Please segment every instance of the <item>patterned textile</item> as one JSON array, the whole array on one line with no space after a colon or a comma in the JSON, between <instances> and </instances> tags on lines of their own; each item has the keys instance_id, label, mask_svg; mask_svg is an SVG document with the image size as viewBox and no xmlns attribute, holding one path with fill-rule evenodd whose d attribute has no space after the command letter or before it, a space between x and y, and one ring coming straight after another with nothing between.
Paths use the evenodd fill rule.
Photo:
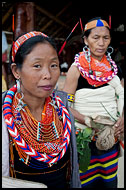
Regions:
<instances>
[{"instance_id":1,"label":"patterned textile","mask_svg":"<svg viewBox=\"0 0 126 190\"><path fill-rule=\"evenodd\" d=\"M67 99L68 97L68 101L73 102L74 102L74 100L75 96L72 94L68 94Z\"/></svg>"},{"instance_id":2,"label":"patterned textile","mask_svg":"<svg viewBox=\"0 0 126 190\"><path fill-rule=\"evenodd\" d=\"M115 186L117 185L116 183L118 164L118 157L119 147L117 142L109 151L101 151L96 148L95 143L96 142L91 142L90 145L92 153L91 160L90 159L90 164L87 171L84 174L81 170L80 172L80 176L82 188L88 187L89 186L93 188L95 188L95 185L99 186L99 183L101 183L103 187L108 185L109 188L111 186L109 186L115 179ZM95 182L98 180L98 183Z\"/></svg>"},{"instance_id":3,"label":"patterned textile","mask_svg":"<svg viewBox=\"0 0 126 190\"><path fill-rule=\"evenodd\" d=\"M84 31L97 27L101 27L105 26L109 28L110 28L106 21L105 20L97 19L99 20L94 20L90 22L88 22L85 26L85 27Z\"/></svg>"}]
</instances>

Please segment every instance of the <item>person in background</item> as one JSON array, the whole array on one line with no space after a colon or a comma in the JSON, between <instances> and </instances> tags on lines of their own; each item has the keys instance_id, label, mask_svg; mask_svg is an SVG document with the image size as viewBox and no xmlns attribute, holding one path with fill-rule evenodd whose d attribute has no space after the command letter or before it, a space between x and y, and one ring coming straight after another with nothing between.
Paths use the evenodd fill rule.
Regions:
<instances>
[{"instance_id":1,"label":"person in background","mask_svg":"<svg viewBox=\"0 0 126 190\"><path fill-rule=\"evenodd\" d=\"M68 70L68 63L67 62L63 62L60 66L61 70L61 75L67 76L66 75L66 74Z\"/></svg>"},{"instance_id":2,"label":"person in background","mask_svg":"<svg viewBox=\"0 0 126 190\"><path fill-rule=\"evenodd\" d=\"M65 84L63 90L68 93L68 97L70 109L75 118L75 122L77 138L77 145L79 157L80 174L81 184L82 188L117 188L117 179L118 159L120 152L120 143L123 137L124 127L124 114L123 110L124 102L124 89L121 84L121 80L122 78L119 72L116 64L111 58L111 53L113 52L113 48L109 46L111 41L110 29L108 23L100 18L94 18L85 25L84 34L83 36L85 45L82 52L75 55L75 60L68 71L66 78Z\"/></svg>"},{"instance_id":3,"label":"person in background","mask_svg":"<svg viewBox=\"0 0 126 190\"><path fill-rule=\"evenodd\" d=\"M65 61L66 50L63 50L62 55L62 60L60 62L60 68L61 74L62 76L66 76L66 74L68 70L68 64L66 60Z\"/></svg>"},{"instance_id":4,"label":"person in background","mask_svg":"<svg viewBox=\"0 0 126 190\"><path fill-rule=\"evenodd\" d=\"M3 107L2 128L2 176L9 176L21 179L42 183L51 188L69 188L67 187L76 188L81 187L80 179L76 144L76 138L74 128L74 120L72 115L69 110L67 100L67 93L58 91L54 89L60 74L59 61L55 44L51 38L41 32L34 31L24 34L17 38L12 47L10 58L11 69L17 83L7 91L3 93L2 100Z\"/></svg>"}]
</instances>

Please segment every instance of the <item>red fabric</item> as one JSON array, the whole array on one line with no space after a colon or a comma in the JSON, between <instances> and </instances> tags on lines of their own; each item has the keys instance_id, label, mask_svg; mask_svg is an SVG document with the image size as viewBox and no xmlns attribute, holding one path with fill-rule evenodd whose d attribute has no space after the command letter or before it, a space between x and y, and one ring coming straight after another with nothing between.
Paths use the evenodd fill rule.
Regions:
<instances>
[{"instance_id":1,"label":"red fabric","mask_svg":"<svg viewBox=\"0 0 126 190\"><path fill-rule=\"evenodd\" d=\"M116 166L108 170L96 169L98 170L93 171L82 176L80 176L80 180L81 179L91 176L95 174L101 173L104 174L108 174L113 172L117 170L118 166Z\"/></svg>"},{"instance_id":2,"label":"red fabric","mask_svg":"<svg viewBox=\"0 0 126 190\"><path fill-rule=\"evenodd\" d=\"M104 162L118 155L118 152L114 153L114 154L104 158L100 159L96 158L97 159L93 159L89 162L92 163L97 161Z\"/></svg>"},{"instance_id":3,"label":"red fabric","mask_svg":"<svg viewBox=\"0 0 126 190\"><path fill-rule=\"evenodd\" d=\"M111 71L111 66L105 55L104 55L101 61L96 60L95 58L91 57L91 60L90 64L91 66L91 70L94 71L93 75L96 76L95 73L95 71L101 72L100 78L101 77L106 77L110 76L113 72L114 71ZM79 62L82 68L89 73L89 64L86 59L84 53L85 52L81 52L79 58ZM83 76L82 72L81 74L82 76L87 79L88 83L93 86L96 86L94 87L100 86L108 82L109 81L103 82L105 81L97 81L85 76ZM108 70L106 69L107 67L108 69ZM109 69L110 71L108 71Z\"/></svg>"}]
</instances>

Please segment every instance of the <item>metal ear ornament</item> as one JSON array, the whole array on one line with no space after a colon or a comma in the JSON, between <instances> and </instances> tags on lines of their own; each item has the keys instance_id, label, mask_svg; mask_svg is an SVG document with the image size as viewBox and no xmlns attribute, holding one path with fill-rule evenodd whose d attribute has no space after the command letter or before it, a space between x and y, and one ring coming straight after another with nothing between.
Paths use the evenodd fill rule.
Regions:
<instances>
[{"instance_id":1,"label":"metal ear ornament","mask_svg":"<svg viewBox=\"0 0 126 190\"><path fill-rule=\"evenodd\" d=\"M91 60L90 55L91 55L89 47L87 45L85 46L84 46L83 50L85 54L85 57L89 64Z\"/></svg>"},{"instance_id":2,"label":"metal ear ornament","mask_svg":"<svg viewBox=\"0 0 126 190\"><path fill-rule=\"evenodd\" d=\"M21 92L21 88L20 81L19 79L16 80L17 86L17 91L15 95L15 97L18 101L18 106L17 104L16 111L17 109L20 113L20 110L26 111L22 108L27 105L21 100L24 98L24 94ZM17 96L18 92L19 93L21 94L21 98L19 99Z\"/></svg>"},{"instance_id":3,"label":"metal ear ornament","mask_svg":"<svg viewBox=\"0 0 126 190\"><path fill-rule=\"evenodd\" d=\"M112 70L114 70L114 68L111 62L112 58L111 60L111 55L113 52L114 51L112 47L110 45L107 50L107 59L109 62L111 66Z\"/></svg>"},{"instance_id":4,"label":"metal ear ornament","mask_svg":"<svg viewBox=\"0 0 126 190\"><path fill-rule=\"evenodd\" d=\"M90 61L91 63L91 59L90 55L91 57L90 49L86 44L83 49L84 53L85 53L85 57L87 61L89 64L89 74L91 74L92 76L93 72L91 68Z\"/></svg>"},{"instance_id":5,"label":"metal ear ornament","mask_svg":"<svg viewBox=\"0 0 126 190\"><path fill-rule=\"evenodd\" d=\"M20 93L21 91L20 79L18 79L16 80L17 88L17 92Z\"/></svg>"}]
</instances>

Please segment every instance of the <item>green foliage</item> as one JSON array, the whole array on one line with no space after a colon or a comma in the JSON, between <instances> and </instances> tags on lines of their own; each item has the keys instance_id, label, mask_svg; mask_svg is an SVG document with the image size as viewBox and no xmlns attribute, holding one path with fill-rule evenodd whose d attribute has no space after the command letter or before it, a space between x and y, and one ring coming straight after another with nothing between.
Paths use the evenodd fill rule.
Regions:
<instances>
[{"instance_id":1,"label":"green foliage","mask_svg":"<svg viewBox=\"0 0 126 190\"><path fill-rule=\"evenodd\" d=\"M101 101L101 104L106 111L110 116L113 120L114 119L115 122L116 120L108 111L105 107Z\"/></svg>"},{"instance_id":2,"label":"green foliage","mask_svg":"<svg viewBox=\"0 0 126 190\"><path fill-rule=\"evenodd\" d=\"M84 173L86 171L88 167L90 162L91 152L90 148L89 147L89 142L91 142L92 130L91 128L87 128L85 129L81 131L80 130L77 136L77 149L79 156L79 165L80 171L81 169Z\"/></svg>"},{"instance_id":3,"label":"green foliage","mask_svg":"<svg viewBox=\"0 0 126 190\"><path fill-rule=\"evenodd\" d=\"M81 171L86 172L90 163L91 151L89 147L88 142L86 146L85 144L84 154L79 156L79 167Z\"/></svg>"}]
</instances>

